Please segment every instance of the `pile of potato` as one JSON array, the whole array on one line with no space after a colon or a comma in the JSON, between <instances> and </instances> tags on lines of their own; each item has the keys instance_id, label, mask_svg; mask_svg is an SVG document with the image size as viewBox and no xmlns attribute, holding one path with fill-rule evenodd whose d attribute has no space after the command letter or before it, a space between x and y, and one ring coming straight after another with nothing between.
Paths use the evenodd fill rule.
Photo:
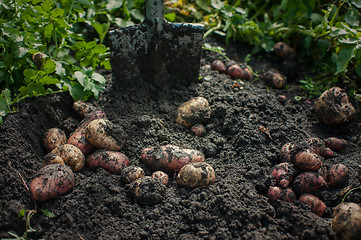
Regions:
<instances>
[{"instance_id":1,"label":"pile of potato","mask_svg":"<svg viewBox=\"0 0 361 240\"><path fill-rule=\"evenodd\" d=\"M113 123L106 118L104 112L87 103L78 101L73 104L74 109L83 119L68 139L62 130L55 127L46 131L43 140L44 149L48 152L44 158L44 166L30 184L30 192L33 199L37 201L45 201L56 198L72 190L75 184L74 172L80 171L86 166L93 171L100 167L112 174L121 175L122 182L129 185L129 189L131 194L137 202L146 205L150 205L160 202L164 198L169 179L168 173L177 173L176 181L179 185L192 188L206 186L215 182L215 172L212 166L205 162L204 154L194 149L186 149L173 145L167 145L147 148L143 149L140 155L140 160L147 165L154 171L152 176L145 176L145 172L140 166L131 166L128 157L120 152L125 143L127 136L122 127ZM211 112L208 101L204 98L198 97L183 104L179 107L176 122L185 126L198 126L210 117ZM195 135L201 136L206 131L201 129L201 133Z\"/></svg>"},{"instance_id":2,"label":"pile of potato","mask_svg":"<svg viewBox=\"0 0 361 240\"><path fill-rule=\"evenodd\" d=\"M300 143L288 143L283 146L280 152L281 163L275 166L271 174L275 181L274 186L270 186L268 193L268 197L270 201L281 200L290 202L294 202L298 198L299 201L308 204L313 212L319 216L323 216L327 206L315 195L317 190L327 186L332 187L336 187L341 186L346 183L348 176L348 168L342 164L334 164L328 169L324 162L324 158L329 158L333 156L333 151L341 151L349 144L345 140L333 137L325 139L312 138Z\"/></svg>"}]
</instances>

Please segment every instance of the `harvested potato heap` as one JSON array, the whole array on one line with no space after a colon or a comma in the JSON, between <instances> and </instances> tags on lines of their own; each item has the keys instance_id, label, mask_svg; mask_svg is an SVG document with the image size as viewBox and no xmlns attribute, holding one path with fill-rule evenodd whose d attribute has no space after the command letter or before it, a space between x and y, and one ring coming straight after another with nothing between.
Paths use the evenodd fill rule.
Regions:
<instances>
[{"instance_id":1,"label":"harvested potato heap","mask_svg":"<svg viewBox=\"0 0 361 240\"><path fill-rule=\"evenodd\" d=\"M303 142L296 144L292 143L288 143L283 146L280 152L281 163L275 166L271 174L272 177L275 181L275 186L271 186L268 191L268 197L270 201L282 200L289 202L294 202L299 195L299 201L305 203L310 206L312 212L322 217L327 207L319 198L314 195L318 189L328 186L333 187L343 186L348 178L348 168L342 164L334 164L329 168L323 163L324 157L333 157L333 151L342 151L347 145L347 141L332 137L323 140L319 138L311 138Z\"/></svg>"},{"instance_id":2,"label":"harvested potato heap","mask_svg":"<svg viewBox=\"0 0 361 240\"><path fill-rule=\"evenodd\" d=\"M214 60L211 64L211 69L214 70L218 71L220 73L226 73L230 78L237 79L249 80L252 79L252 72L249 66L239 64L234 61L230 61L225 64L223 61L219 60Z\"/></svg>"}]
</instances>

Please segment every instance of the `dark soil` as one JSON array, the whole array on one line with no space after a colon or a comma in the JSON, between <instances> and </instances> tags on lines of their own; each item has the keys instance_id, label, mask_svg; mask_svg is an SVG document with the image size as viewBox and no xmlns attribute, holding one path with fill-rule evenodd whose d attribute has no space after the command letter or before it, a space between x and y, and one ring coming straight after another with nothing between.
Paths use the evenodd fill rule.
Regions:
<instances>
[{"instance_id":1,"label":"dark soil","mask_svg":"<svg viewBox=\"0 0 361 240\"><path fill-rule=\"evenodd\" d=\"M158 89L146 82L135 82L131 85L122 85L112 80L111 73L107 74L109 82L106 90L94 104L103 108L108 118L127 130L128 138L122 151L130 160L131 164L143 167L148 175L152 174L150 169L139 161L140 152L145 147L171 144L202 151L207 160L216 170L216 182L209 186L191 190L177 185L172 174L163 201L154 205L146 206L136 203L129 193L129 187L121 182L121 177L99 169L93 172L87 168L75 174L76 184L71 192L57 199L35 205L26 187L43 165L43 159L46 153L41 143L44 132L51 127L59 127L69 135L81 120L72 109L73 100L66 93L29 100L19 105L19 112L8 115L0 129L0 202L1 206L0 221L0 238L10 238L9 231L22 236L26 228L24 217L18 217L20 210L46 209L54 214L53 218L46 217L39 211L30 218L31 227L37 231L29 234L30 239L241 239L280 239L337 239L331 227L332 212L335 206L341 202L344 188L360 186L359 167L361 163L360 148L360 103L352 100L357 112L353 120L341 126L329 127L318 122L313 111L314 101L300 91L297 83L291 82L286 89L278 90L267 87L261 80L245 81L238 87L232 88L234 81L226 76L210 69L210 62L219 57L216 53L203 52L200 74L203 80L189 86L176 86L171 89ZM349 178L346 184L337 188L324 188L315 193L328 207L323 218L317 216L304 204L279 201L270 204L266 196L269 186L275 183L270 176L271 170L279 161L279 150L286 142L299 142L311 137L325 138L331 136L343 138L349 142L349 147L323 162L328 166L334 163L344 163L349 169ZM203 96L211 103L212 115L206 125L207 134L203 137L195 137L189 129L175 123L174 118L177 107L196 96ZM272 56L252 59L249 63L256 72L280 65ZM249 46L236 45L228 47L228 56L240 63L249 52ZM347 201L361 203L361 191L355 190L348 195ZM270 137L259 129L261 125L270 130ZM283 101L278 100L281 94L288 98ZM302 96L302 100L296 101L295 95Z\"/></svg>"}]
</instances>

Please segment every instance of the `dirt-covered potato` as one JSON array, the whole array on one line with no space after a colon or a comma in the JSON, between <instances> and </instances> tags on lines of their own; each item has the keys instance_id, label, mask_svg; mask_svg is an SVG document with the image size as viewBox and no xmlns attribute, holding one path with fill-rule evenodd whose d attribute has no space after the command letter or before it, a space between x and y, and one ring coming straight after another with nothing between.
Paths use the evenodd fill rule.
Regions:
<instances>
[{"instance_id":1,"label":"dirt-covered potato","mask_svg":"<svg viewBox=\"0 0 361 240\"><path fill-rule=\"evenodd\" d=\"M330 148L326 147L325 142L320 138L314 137L312 137L300 143L301 147L302 145L304 149L310 149L316 154L323 157L333 157L333 152Z\"/></svg>"},{"instance_id":2,"label":"dirt-covered potato","mask_svg":"<svg viewBox=\"0 0 361 240\"><path fill-rule=\"evenodd\" d=\"M296 174L296 171L293 165L294 164L292 164L288 162L284 162L275 166L272 171L271 174L276 180L276 184L281 187L284 188L288 187L291 182Z\"/></svg>"},{"instance_id":3,"label":"dirt-covered potato","mask_svg":"<svg viewBox=\"0 0 361 240\"><path fill-rule=\"evenodd\" d=\"M121 172L121 176L122 180L123 183L128 184L139 178L141 178L145 176L145 172L144 171L141 167L135 166L130 166L123 168Z\"/></svg>"},{"instance_id":4,"label":"dirt-covered potato","mask_svg":"<svg viewBox=\"0 0 361 240\"><path fill-rule=\"evenodd\" d=\"M211 69L214 70L218 71L218 72L222 73L226 71L226 67L224 63L222 62L224 61L218 60L214 60L211 64Z\"/></svg>"},{"instance_id":5,"label":"dirt-covered potato","mask_svg":"<svg viewBox=\"0 0 361 240\"><path fill-rule=\"evenodd\" d=\"M315 171L319 169L322 165L322 157L316 154L311 150L309 149L305 149L307 150L301 151L299 152L294 155L294 163L297 168L304 171Z\"/></svg>"},{"instance_id":6,"label":"dirt-covered potato","mask_svg":"<svg viewBox=\"0 0 361 240\"><path fill-rule=\"evenodd\" d=\"M167 175L165 172L161 171L156 171L154 172L153 173L151 177L155 179L157 179L163 183L164 185L168 185L169 179L168 173Z\"/></svg>"},{"instance_id":7,"label":"dirt-covered potato","mask_svg":"<svg viewBox=\"0 0 361 240\"><path fill-rule=\"evenodd\" d=\"M103 150L99 150L92 154L87 157L86 160L87 166L92 170L94 170L100 167L107 171L111 173L117 174L121 174L122 170L126 167L129 166L129 162L128 158L124 154L117 151Z\"/></svg>"},{"instance_id":8,"label":"dirt-covered potato","mask_svg":"<svg viewBox=\"0 0 361 240\"><path fill-rule=\"evenodd\" d=\"M65 164L64 160L60 156L50 152L51 153L46 154L44 158L44 166L51 164Z\"/></svg>"},{"instance_id":9,"label":"dirt-covered potato","mask_svg":"<svg viewBox=\"0 0 361 240\"><path fill-rule=\"evenodd\" d=\"M191 128L191 132L196 136L201 137L205 135L206 133L206 129L204 125L202 124L195 124L197 125L193 125Z\"/></svg>"},{"instance_id":10,"label":"dirt-covered potato","mask_svg":"<svg viewBox=\"0 0 361 240\"><path fill-rule=\"evenodd\" d=\"M287 82L283 75L275 69L270 69L268 70L262 74L262 78L265 82L267 84L272 86L273 88L280 89L284 88Z\"/></svg>"},{"instance_id":11,"label":"dirt-covered potato","mask_svg":"<svg viewBox=\"0 0 361 240\"><path fill-rule=\"evenodd\" d=\"M45 201L56 198L70 191L73 187L75 183L74 175L70 167L62 164L52 164L44 167L39 171L37 175L32 181L29 186L29 190L32 197L35 201Z\"/></svg>"},{"instance_id":12,"label":"dirt-covered potato","mask_svg":"<svg viewBox=\"0 0 361 240\"><path fill-rule=\"evenodd\" d=\"M204 162L205 157L200 151L191 149L184 149L177 146L171 145L166 145L164 146L156 147L152 147L143 149L140 157L141 161L145 163L153 170L159 170L167 172L170 172L179 170L185 165L192 162Z\"/></svg>"},{"instance_id":13,"label":"dirt-covered potato","mask_svg":"<svg viewBox=\"0 0 361 240\"><path fill-rule=\"evenodd\" d=\"M326 186L326 181L316 172L304 172L295 177L292 187L297 194L308 193L312 193L317 191L317 190Z\"/></svg>"},{"instance_id":14,"label":"dirt-covered potato","mask_svg":"<svg viewBox=\"0 0 361 240\"><path fill-rule=\"evenodd\" d=\"M318 120L323 123L329 125L336 125L344 123L350 120L354 114L355 110L353 106L350 102L347 95L344 90L338 87L333 87L322 94L318 99L315 104L315 113Z\"/></svg>"},{"instance_id":15,"label":"dirt-covered potato","mask_svg":"<svg viewBox=\"0 0 361 240\"><path fill-rule=\"evenodd\" d=\"M295 49L291 47L287 44L284 42L277 42L274 46L274 51L277 56L278 57L282 60L290 60L295 59L295 58L297 55Z\"/></svg>"},{"instance_id":16,"label":"dirt-covered potato","mask_svg":"<svg viewBox=\"0 0 361 240\"><path fill-rule=\"evenodd\" d=\"M85 118L91 113L97 110L97 108L93 105L91 103L82 101L83 100L78 100L73 103L73 109L81 118Z\"/></svg>"},{"instance_id":17,"label":"dirt-covered potato","mask_svg":"<svg viewBox=\"0 0 361 240\"><path fill-rule=\"evenodd\" d=\"M43 145L47 152L50 152L57 147L66 143L67 139L66 138L66 134L61 129L54 127L55 128L51 128L46 131L43 138Z\"/></svg>"},{"instance_id":18,"label":"dirt-covered potato","mask_svg":"<svg viewBox=\"0 0 361 240\"><path fill-rule=\"evenodd\" d=\"M177 183L181 186L183 186L193 188L205 186L207 186L214 183L215 181L215 172L212 166L207 163L203 162L194 162L192 163L186 164L186 165L182 167L177 176Z\"/></svg>"},{"instance_id":19,"label":"dirt-covered potato","mask_svg":"<svg viewBox=\"0 0 361 240\"><path fill-rule=\"evenodd\" d=\"M336 206L333 213L332 225L332 229L336 232L338 237L343 240L359 240L361 236L361 206L355 203L349 202L344 202Z\"/></svg>"},{"instance_id":20,"label":"dirt-covered potato","mask_svg":"<svg viewBox=\"0 0 361 240\"><path fill-rule=\"evenodd\" d=\"M36 65L40 70L42 66L45 62L48 57L47 55L41 52L37 52L32 55L32 60L35 65Z\"/></svg>"},{"instance_id":21,"label":"dirt-covered potato","mask_svg":"<svg viewBox=\"0 0 361 240\"><path fill-rule=\"evenodd\" d=\"M292 150L294 149L295 145L293 143L289 142L289 143L284 144L281 149L280 152L280 158L282 162L291 162L292 158Z\"/></svg>"},{"instance_id":22,"label":"dirt-covered potato","mask_svg":"<svg viewBox=\"0 0 361 240\"><path fill-rule=\"evenodd\" d=\"M61 157L64 161L66 165L70 166L73 171L76 172L80 171L84 168L85 164L85 157L83 153L76 147L70 144L64 144L54 149L51 153L55 154Z\"/></svg>"},{"instance_id":23,"label":"dirt-covered potato","mask_svg":"<svg viewBox=\"0 0 361 240\"><path fill-rule=\"evenodd\" d=\"M177 115L175 119L177 123L187 127L204 122L210 118L211 114L211 109L209 103L206 98L200 97L196 97L182 104L177 110Z\"/></svg>"},{"instance_id":24,"label":"dirt-covered potato","mask_svg":"<svg viewBox=\"0 0 361 240\"><path fill-rule=\"evenodd\" d=\"M165 197L166 189L165 185L158 180L153 178L149 176L144 176L146 177L139 178L132 182L129 189L131 194L135 200L137 202L143 205L152 205L162 202Z\"/></svg>"},{"instance_id":25,"label":"dirt-covered potato","mask_svg":"<svg viewBox=\"0 0 361 240\"><path fill-rule=\"evenodd\" d=\"M97 148L101 149L105 149L109 150L118 151L122 148L125 142L126 137L124 136L126 135L124 130L121 126L117 125L106 119L95 119L88 124L85 131L86 137L90 144Z\"/></svg>"},{"instance_id":26,"label":"dirt-covered potato","mask_svg":"<svg viewBox=\"0 0 361 240\"><path fill-rule=\"evenodd\" d=\"M329 186L333 187L342 186L346 181L348 177L348 168L343 164L339 164L341 163L332 165L330 169L329 170L327 177L327 182Z\"/></svg>"},{"instance_id":27,"label":"dirt-covered potato","mask_svg":"<svg viewBox=\"0 0 361 240\"><path fill-rule=\"evenodd\" d=\"M277 186L271 186L268 191L267 194L268 198L270 202L273 202L277 200L280 200L288 202L294 202L296 199L296 195L292 189L288 188L281 188Z\"/></svg>"},{"instance_id":28,"label":"dirt-covered potato","mask_svg":"<svg viewBox=\"0 0 361 240\"><path fill-rule=\"evenodd\" d=\"M330 137L325 139L324 138L325 145L331 149L331 150L336 151L341 151L347 147L348 143L346 140L334 137Z\"/></svg>"},{"instance_id":29,"label":"dirt-covered potato","mask_svg":"<svg viewBox=\"0 0 361 240\"><path fill-rule=\"evenodd\" d=\"M327 207L326 206L319 198L311 194L302 194L299 199L300 202L306 203L310 207L311 211L312 212L321 217L323 216L325 212Z\"/></svg>"}]
</instances>

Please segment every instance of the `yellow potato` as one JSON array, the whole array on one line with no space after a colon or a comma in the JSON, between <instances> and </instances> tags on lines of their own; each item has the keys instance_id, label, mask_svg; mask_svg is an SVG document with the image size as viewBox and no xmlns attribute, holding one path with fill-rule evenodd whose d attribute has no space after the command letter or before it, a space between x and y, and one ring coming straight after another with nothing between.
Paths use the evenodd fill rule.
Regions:
<instances>
[{"instance_id":1,"label":"yellow potato","mask_svg":"<svg viewBox=\"0 0 361 240\"><path fill-rule=\"evenodd\" d=\"M54 149L51 153L55 154L61 157L64 161L66 165L70 166L73 171L75 172L79 171L83 169L85 165L85 157L81 150L74 146L70 144L64 144Z\"/></svg>"},{"instance_id":2,"label":"yellow potato","mask_svg":"<svg viewBox=\"0 0 361 240\"><path fill-rule=\"evenodd\" d=\"M180 124L187 127L190 127L195 124L204 122L205 121L210 118L211 114L211 109L209 103L205 98L201 97L197 97L195 98L190 100L184 103L179 107L177 111L177 115L175 121Z\"/></svg>"},{"instance_id":3,"label":"yellow potato","mask_svg":"<svg viewBox=\"0 0 361 240\"><path fill-rule=\"evenodd\" d=\"M44 135L43 141L43 145L47 152L49 152L56 148L57 147L66 143L67 139L66 138L66 134L60 129L55 127L47 130Z\"/></svg>"},{"instance_id":4,"label":"yellow potato","mask_svg":"<svg viewBox=\"0 0 361 240\"><path fill-rule=\"evenodd\" d=\"M177 176L177 183L182 186L194 188L199 187L206 186L215 182L215 172L212 166L207 163L203 162L193 162L195 163L190 163L181 168Z\"/></svg>"}]
</instances>

